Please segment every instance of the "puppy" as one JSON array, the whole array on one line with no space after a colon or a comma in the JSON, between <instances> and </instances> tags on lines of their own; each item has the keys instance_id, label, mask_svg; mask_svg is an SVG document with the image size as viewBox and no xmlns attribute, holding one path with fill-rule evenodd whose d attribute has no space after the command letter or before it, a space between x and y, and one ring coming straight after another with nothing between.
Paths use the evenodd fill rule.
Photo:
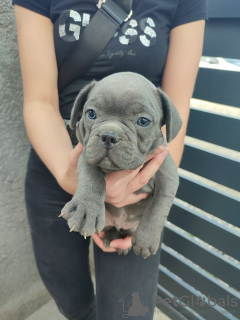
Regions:
<instances>
[{"instance_id":1,"label":"puppy","mask_svg":"<svg viewBox=\"0 0 240 320\"><path fill-rule=\"evenodd\" d=\"M166 94L141 75L129 72L124 72L111 75L98 82L92 82L83 89L76 98L71 114L70 127L76 130L77 139L84 145L84 150L79 159L78 168L78 183L77 190L71 201L64 206L60 215L66 219L71 230L79 232L86 238L96 232L105 231L104 245L108 247L112 240L132 234L132 244L134 252L141 255L145 258L151 254L155 254L159 247L161 233L178 188L179 180L176 166L169 153L157 172L137 193L149 192L149 196L137 203L120 208L115 207L108 203L104 203L106 188L105 175L111 171L132 170L137 168L144 163L145 158L155 150L160 144L167 145L161 127L166 124L167 142L172 141L181 128L182 122L176 109ZM118 249L118 253L127 254L131 248L124 250Z\"/></svg>"}]
</instances>

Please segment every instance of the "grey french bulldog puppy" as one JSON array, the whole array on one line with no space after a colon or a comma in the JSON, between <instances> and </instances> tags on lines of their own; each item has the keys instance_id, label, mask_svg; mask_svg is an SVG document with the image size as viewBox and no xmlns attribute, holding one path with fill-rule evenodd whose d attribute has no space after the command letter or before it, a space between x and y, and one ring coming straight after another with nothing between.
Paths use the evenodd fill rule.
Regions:
<instances>
[{"instance_id":1,"label":"grey french bulldog puppy","mask_svg":"<svg viewBox=\"0 0 240 320\"><path fill-rule=\"evenodd\" d=\"M160 127L166 124L167 143L171 141L177 134L181 128L182 122L177 110L166 94L141 75L129 72L124 72L111 75L98 82L94 81L81 90L75 101L71 114L70 127L76 130L77 139L85 146L78 163L78 183L76 192L71 201L66 204L59 215L66 219L71 230L77 231L86 238L96 232L105 231L104 245L109 247L111 241L118 238L123 238L127 235L132 235L132 244L134 252L141 255L145 258L151 254L155 254L159 247L161 233L178 188L179 180L176 166L170 154L168 154L157 172L137 193L148 192L149 196L137 203L118 208L108 203L104 203L106 190L106 174L112 171L133 170L143 164L147 156L155 151L158 146L167 144ZM131 248L124 250L118 249L118 253L127 254Z\"/></svg>"}]
</instances>

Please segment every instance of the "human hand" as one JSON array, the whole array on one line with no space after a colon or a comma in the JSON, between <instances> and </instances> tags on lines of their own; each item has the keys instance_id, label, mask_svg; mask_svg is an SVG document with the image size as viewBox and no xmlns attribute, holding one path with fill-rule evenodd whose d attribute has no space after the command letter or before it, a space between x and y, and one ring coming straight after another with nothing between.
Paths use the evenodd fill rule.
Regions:
<instances>
[{"instance_id":1,"label":"human hand","mask_svg":"<svg viewBox=\"0 0 240 320\"><path fill-rule=\"evenodd\" d=\"M145 162L150 161L141 171L143 165L138 168L134 170L127 170L119 172L114 172L107 175L106 182L106 201L118 207L122 207L123 206L131 203L135 203L147 197L149 195L146 193L137 195L133 193L139 189L143 186L147 184L149 180L156 172L160 166L163 162L169 150L161 145L160 147L156 149L154 153L148 156L145 160ZM95 243L105 252L116 252L118 248L124 250L132 246L132 242L131 241L132 237L128 235L123 239L114 239L110 244L110 248L104 246L103 241L104 235L104 231L102 231L99 236L96 232L92 236Z\"/></svg>"},{"instance_id":2,"label":"human hand","mask_svg":"<svg viewBox=\"0 0 240 320\"><path fill-rule=\"evenodd\" d=\"M148 193L135 194L134 192L138 190L142 187L147 184L150 179L157 171L163 162L168 152L167 148L161 145L155 150L153 154L147 156L145 162L149 161L143 169L143 165L134 170L128 170L113 172L109 173L106 178L106 197L105 201L117 207L123 207L123 206L139 202L140 200L145 199L148 195Z\"/></svg>"},{"instance_id":3,"label":"human hand","mask_svg":"<svg viewBox=\"0 0 240 320\"><path fill-rule=\"evenodd\" d=\"M105 232L103 231L101 231L99 236L97 233L92 234L92 237L97 246L105 252L116 252L118 247L118 249L120 249L124 250L131 247L132 246L131 239L132 237L127 235L124 239L117 239L113 240L110 244L110 248L104 246L103 241L104 236Z\"/></svg>"},{"instance_id":4,"label":"human hand","mask_svg":"<svg viewBox=\"0 0 240 320\"><path fill-rule=\"evenodd\" d=\"M61 181L58 181L61 187L67 192L73 195L75 194L77 187L78 177L78 173L77 169L78 163L79 158L83 150L83 147L81 143L78 143L74 149L70 152L68 165L66 169L61 178Z\"/></svg>"}]
</instances>

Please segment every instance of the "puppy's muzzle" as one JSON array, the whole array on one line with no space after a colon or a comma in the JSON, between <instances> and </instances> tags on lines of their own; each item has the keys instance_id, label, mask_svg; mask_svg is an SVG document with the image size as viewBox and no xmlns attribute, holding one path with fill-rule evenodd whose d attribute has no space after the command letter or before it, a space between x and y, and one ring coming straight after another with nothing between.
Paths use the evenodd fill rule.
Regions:
<instances>
[{"instance_id":1,"label":"puppy's muzzle","mask_svg":"<svg viewBox=\"0 0 240 320\"><path fill-rule=\"evenodd\" d=\"M112 148L118 143L119 139L116 133L114 132L104 131L100 136L102 142L104 146L104 147L109 149Z\"/></svg>"}]
</instances>

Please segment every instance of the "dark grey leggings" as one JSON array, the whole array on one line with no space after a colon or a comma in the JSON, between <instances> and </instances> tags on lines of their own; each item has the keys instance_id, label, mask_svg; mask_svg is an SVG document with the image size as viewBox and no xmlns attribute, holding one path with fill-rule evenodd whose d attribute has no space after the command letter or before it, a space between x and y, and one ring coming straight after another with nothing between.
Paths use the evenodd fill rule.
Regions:
<instances>
[{"instance_id":1,"label":"dark grey leggings","mask_svg":"<svg viewBox=\"0 0 240 320\"><path fill-rule=\"evenodd\" d=\"M36 262L41 277L46 287L54 299L60 311L67 319L76 320L115 320L126 318L148 320L153 319L154 307L154 298L157 293L158 270L160 251L144 260L141 256L136 256L132 250L125 256L120 256L116 253L106 253L94 244L94 252L96 279L96 296L94 300L94 292L89 269L88 255L90 238L85 239L79 234L75 232L70 233L66 221L58 216L65 203L71 199L71 195L62 190L54 178L33 150L31 148L28 164L26 180L26 205Z\"/></svg>"}]
</instances>

